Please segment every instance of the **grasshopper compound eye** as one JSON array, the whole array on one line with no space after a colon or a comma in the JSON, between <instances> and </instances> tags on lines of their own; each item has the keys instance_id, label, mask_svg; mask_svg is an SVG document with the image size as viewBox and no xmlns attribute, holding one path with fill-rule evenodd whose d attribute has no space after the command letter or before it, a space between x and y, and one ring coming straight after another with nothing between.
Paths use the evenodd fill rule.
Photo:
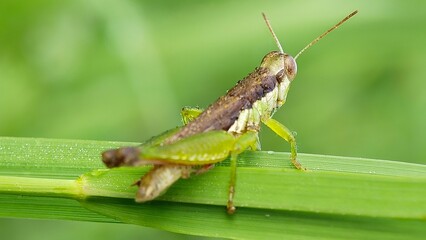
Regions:
<instances>
[{"instance_id":1,"label":"grasshopper compound eye","mask_svg":"<svg viewBox=\"0 0 426 240\"><path fill-rule=\"evenodd\" d=\"M292 81L295 77L297 73L297 65L295 60L292 56L288 55L284 55L284 63L285 73L289 80Z\"/></svg>"},{"instance_id":2,"label":"grasshopper compound eye","mask_svg":"<svg viewBox=\"0 0 426 240\"><path fill-rule=\"evenodd\" d=\"M291 56L287 54L281 54L280 69L280 70L276 75L278 82L282 82L283 81L285 77L290 81L291 81L296 77L297 71L297 65L295 59ZM283 57L283 61L282 59Z\"/></svg>"}]
</instances>

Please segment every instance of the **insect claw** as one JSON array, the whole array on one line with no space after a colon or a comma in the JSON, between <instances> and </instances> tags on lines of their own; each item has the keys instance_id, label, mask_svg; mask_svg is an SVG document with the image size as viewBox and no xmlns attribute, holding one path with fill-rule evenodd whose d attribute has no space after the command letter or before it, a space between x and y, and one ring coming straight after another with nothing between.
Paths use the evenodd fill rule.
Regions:
<instances>
[{"instance_id":1,"label":"insect claw","mask_svg":"<svg viewBox=\"0 0 426 240\"><path fill-rule=\"evenodd\" d=\"M301 165L301 163L294 158L292 158L291 161L294 167L299 170L306 171L307 169Z\"/></svg>"},{"instance_id":2,"label":"insect claw","mask_svg":"<svg viewBox=\"0 0 426 240\"><path fill-rule=\"evenodd\" d=\"M227 207L227 213L230 215L234 214L236 210L236 207L234 206L232 202L228 202Z\"/></svg>"},{"instance_id":3,"label":"insect claw","mask_svg":"<svg viewBox=\"0 0 426 240\"><path fill-rule=\"evenodd\" d=\"M235 192L235 188L232 184L229 189L229 195L227 205L227 213L231 215L235 213L236 209L236 208L233 201Z\"/></svg>"}]
</instances>

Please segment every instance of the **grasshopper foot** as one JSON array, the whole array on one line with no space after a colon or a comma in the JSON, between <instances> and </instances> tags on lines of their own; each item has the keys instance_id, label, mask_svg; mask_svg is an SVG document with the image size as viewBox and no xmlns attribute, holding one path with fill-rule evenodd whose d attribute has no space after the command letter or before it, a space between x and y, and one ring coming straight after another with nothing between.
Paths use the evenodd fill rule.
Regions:
<instances>
[{"instance_id":1,"label":"grasshopper foot","mask_svg":"<svg viewBox=\"0 0 426 240\"><path fill-rule=\"evenodd\" d=\"M230 202L232 203L228 202L227 207L227 212L229 215L233 215L235 213L236 209L236 207L232 204L234 203Z\"/></svg>"},{"instance_id":2,"label":"grasshopper foot","mask_svg":"<svg viewBox=\"0 0 426 240\"><path fill-rule=\"evenodd\" d=\"M297 168L299 170L306 171L307 169L301 165L302 164L295 159L293 157L291 161L293 165L293 166Z\"/></svg>"},{"instance_id":3,"label":"grasshopper foot","mask_svg":"<svg viewBox=\"0 0 426 240\"><path fill-rule=\"evenodd\" d=\"M231 185L229 189L229 196L227 204L227 213L230 215L234 214L236 210L236 208L233 201L234 195L235 193L235 189L233 185Z\"/></svg>"}]
</instances>

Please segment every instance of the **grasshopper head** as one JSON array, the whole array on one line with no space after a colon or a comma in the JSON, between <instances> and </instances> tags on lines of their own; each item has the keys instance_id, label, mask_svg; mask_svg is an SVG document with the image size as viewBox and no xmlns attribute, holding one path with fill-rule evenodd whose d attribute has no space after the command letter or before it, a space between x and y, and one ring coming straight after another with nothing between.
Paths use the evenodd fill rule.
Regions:
<instances>
[{"instance_id":1,"label":"grasshopper head","mask_svg":"<svg viewBox=\"0 0 426 240\"><path fill-rule=\"evenodd\" d=\"M286 76L288 80L292 81L295 77L297 73L297 66L296 62L293 57L285 53L282 53L278 51L273 51L269 53L263 58L261 65L261 67L269 69L271 73L275 75L276 76L278 81L281 82Z\"/></svg>"}]
</instances>

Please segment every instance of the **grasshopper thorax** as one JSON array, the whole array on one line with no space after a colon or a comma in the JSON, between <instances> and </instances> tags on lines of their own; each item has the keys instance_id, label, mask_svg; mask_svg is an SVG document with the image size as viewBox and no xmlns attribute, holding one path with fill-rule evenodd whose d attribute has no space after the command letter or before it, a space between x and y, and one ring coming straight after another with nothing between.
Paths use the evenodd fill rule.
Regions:
<instances>
[{"instance_id":1,"label":"grasshopper thorax","mask_svg":"<svg viewBox=\"0 0 426 240\"><path fill-rule=\"evenodd\" d=\"M291 81L294 79L297 73L297 66L296 62L293 57L285 53L282 53L278 51L273 51L269 53L262 59L261 66L263 68L267 68L270 72L271 74L275 75L278 81L279 82L281 82L286 76L288 80Z\"/></svg>"}]
</instances>

